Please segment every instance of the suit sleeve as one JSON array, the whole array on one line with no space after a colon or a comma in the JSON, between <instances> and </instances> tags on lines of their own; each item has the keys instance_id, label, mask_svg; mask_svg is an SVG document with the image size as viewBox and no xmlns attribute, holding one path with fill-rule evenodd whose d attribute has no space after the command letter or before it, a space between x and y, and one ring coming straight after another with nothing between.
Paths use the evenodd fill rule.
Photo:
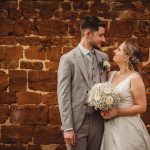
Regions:
<instances>
[{"instance_id":1,"label":"suit sleeve","mask_svg":"<svg viewBox=\"0 0 150 150\"><path fill-rule=\"evenodd\" d=\"M58 78L57 91L58 99L59 109L62 123L62 127L64 131L65 130L72 128L73 129L72 111L71 102L71 65L69 61L66 57L62 56L60 60L58 71Z\"/></svg>"}]
</instances>

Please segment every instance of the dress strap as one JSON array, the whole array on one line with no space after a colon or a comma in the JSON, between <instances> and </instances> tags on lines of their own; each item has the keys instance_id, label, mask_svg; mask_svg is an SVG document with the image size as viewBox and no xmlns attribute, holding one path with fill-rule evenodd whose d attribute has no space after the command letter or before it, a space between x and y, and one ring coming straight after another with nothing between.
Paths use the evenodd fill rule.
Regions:
<instances>
[{"instance_id":1,"label":"dress strap","mask_svg":"<svg viewBox=\"0 0 150 150\"><path fill-rule=\"evenodd\" d=\"M117 71L112 71L110 76L109 80L111 83Z\"/></svg>"}]
</instances>

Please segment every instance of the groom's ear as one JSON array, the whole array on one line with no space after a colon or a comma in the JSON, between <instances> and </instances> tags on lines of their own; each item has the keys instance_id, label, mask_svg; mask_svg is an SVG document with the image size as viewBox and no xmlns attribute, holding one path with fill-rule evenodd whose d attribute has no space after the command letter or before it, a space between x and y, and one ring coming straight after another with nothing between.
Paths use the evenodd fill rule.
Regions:
<instances>
[{"instance_id":1,"label":"groom's ear","mask_svg":"<svg viewBox=\"0 0 150 150\"><path fill-rule=\"evenodd\" d=\"M91 34L92 33L91 29L86 29L85 32L85 36L88 38Z\"/></svg>"}]
</instances>

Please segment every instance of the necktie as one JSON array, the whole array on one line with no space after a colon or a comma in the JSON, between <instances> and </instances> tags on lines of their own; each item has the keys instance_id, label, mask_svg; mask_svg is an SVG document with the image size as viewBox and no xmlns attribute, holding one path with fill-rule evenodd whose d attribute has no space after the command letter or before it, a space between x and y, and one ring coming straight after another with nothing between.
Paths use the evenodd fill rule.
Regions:
<instances>
[{"instance_id":1,"label":"necktie","mask_svg":"<svg viewBox=\"0 0 150 150\"><path fill-rule=\"evenodd\" d=\"M90 61L93 65L94 59L94 52L93 51L88 53L90 57Z\"/></svg>"}]
</instances>

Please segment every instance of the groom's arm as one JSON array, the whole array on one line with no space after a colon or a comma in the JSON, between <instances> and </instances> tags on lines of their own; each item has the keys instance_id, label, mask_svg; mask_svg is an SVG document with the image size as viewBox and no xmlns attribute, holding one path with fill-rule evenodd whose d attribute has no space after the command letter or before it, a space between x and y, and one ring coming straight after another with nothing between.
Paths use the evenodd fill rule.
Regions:
<instances>
[{"instance_id":1,"label":"groom's arm","mask_svg":"<svg viewBox=\"0 0 150 150\"><path fill-rule=\"evenodd\" d=\"M62 56L60 60L58 71L58 80L57 89L58 101L60 114L63 128L64 131L67 131L69 129L73 129L72 113L71 100L71 65L69 59L67 59L67 57Z\"/></svg>"}]
</instances>

